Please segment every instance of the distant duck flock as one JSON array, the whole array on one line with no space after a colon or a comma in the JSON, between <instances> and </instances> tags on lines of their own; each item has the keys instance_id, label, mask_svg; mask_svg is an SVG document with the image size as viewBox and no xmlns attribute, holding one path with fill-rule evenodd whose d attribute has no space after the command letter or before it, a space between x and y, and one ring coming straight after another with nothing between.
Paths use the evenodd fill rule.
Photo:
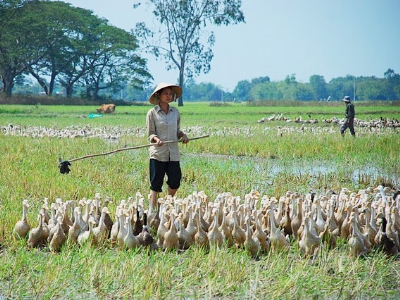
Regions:
<instances>
[{"instance_id":1,"label":"distant duck flock","mask_svg":"<svg viewBox=\"0 0 400 300\"><path fill-rule=\"evenodd\" d=\"M248 136L254 134L254 129L260 126L263 126L274 121L280 121L285 123L275 127L265 127L261 129L266 132L273 131L277 131L278 135L306 133L319 134L325 133L332 134L337 134L338 128L346 119L334 117L327 119L318 120L310 115L306 118L298 117L291 119L280 114L273 115L259 119L256 124L248 126L238 127L237 126L220 128L206 128L202 126L194 126L185 128L185 132L190 132L191 135L196 136L207 134L211 136L234 136L243 135ZM89 125L81 126L69 126L64 128L37 126L25 126L13 124L0 126L0 134L36 138L42 138L46 137L55 138L66 138L70 139L79 138L99 138L109 140L117 140L124 136L145 137L145 128L140 127L122 128L118 126L113 126L93 127ZM386 119L382 118L369 120L361 120L356 118L354 122L359 135L377 134L381 134L397 132L400 128L400 121L396 119Z\"/></svg>"}]
</instances>

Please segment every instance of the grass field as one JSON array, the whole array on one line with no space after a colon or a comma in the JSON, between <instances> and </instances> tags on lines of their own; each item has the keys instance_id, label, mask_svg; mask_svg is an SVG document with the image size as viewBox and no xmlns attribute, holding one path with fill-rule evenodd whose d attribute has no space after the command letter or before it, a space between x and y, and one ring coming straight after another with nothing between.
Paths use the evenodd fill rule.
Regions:
<instances>
[{"instance_id":1,"label":"grass field","mask_svg":"<svg viewBox=\"0 0 400 300\"><path fill-rule=\"evenodd\" d=\"M292 242L288 253L268 252L255 261L243 250L224 247L207 251L193 247L181 254L158 251L149 256L142 250L122 251L108 245L98 249L92 248L66 247L58 254L51 253L48 248L27 250L26 241L17 241L12 238L13 225L22 217L22 200L28 199L31 205L28 212L28 220L33 226L37 225L37 215L46 197L52 202L57 198L78 201L83 198L93 199L96 192L114 199L109 207L114 219L116 204L139 191L146 196L148 192L148 149L144 148L76 161L71 164L71 174L60 174L58 167L59 159L68 160L90 154L107 152L120 148L147 144L145 133L145 114L151 106L136 106L116 107L116 114L93 118L87 118L97 107L73 106L36 106L2 105L0 109L0 148L2 152L0 163L0 241L1 245L0 284L0 299L274 299L398 299L400 295L400 262L374 251L364 259L350 258L347 242L343 239L334 250L323 249L314 261L299 254L297 241ZM184 198L196 191L204 191L212 202L221 193L228 192L243 198L252 191L278 199L288 191L296 191L304 195L312 191L322 195L328 190L339 191L343 188L356 191L381 184L400 188L400 127L356 127L357 137L353 140L348 131L344 139L339 133L339 125L322 121L334 117L343 118L344 103L309 103L297 106L290 103L283 105L249 106L244 103L232 103L225 105L211 105L207 103L185 103L181 110L181 127L190 137L210 135L181 146L183 178L177 197ZM385 104L356 103L357 118L370 123L381 118L400 119L400 109L397 103ZM274 116L282 115L290 120L259 121ZM87 137L78 136L83 129ZM305 122L316 119L317 123ZM301 118L301 123L292 121Z\"/></svg>"}]
</instances>

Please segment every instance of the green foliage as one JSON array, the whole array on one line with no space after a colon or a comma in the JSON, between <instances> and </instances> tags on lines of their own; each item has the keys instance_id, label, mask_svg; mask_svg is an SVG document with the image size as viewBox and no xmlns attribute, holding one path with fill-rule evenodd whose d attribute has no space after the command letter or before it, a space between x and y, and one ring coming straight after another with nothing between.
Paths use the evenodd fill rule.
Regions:
<instances>
[{"instance_id":1,"label":"green foliage","mask_svg":"<svg viewBox=\"0 0 400 300\"><path fill-rule=\"evenodd\" d=\"M145 46L151 53L157 57L163 57L167 64L166 69L177 69L179 72L179 85L183 86L186 78L191 78L200 74L209 72L213 53L211 48L215 42L215 37L212 31L208 33L201 29L208 24L225 25L236 24L244 21L244 16L241 10L241 1L236 0L230 1L210 1L206 0L198 1L188 1L170 0L166 1L152 0L150 2L154 8L153 13L160 25L156 33L148 29L144 23L136 23L136 35L141 39ZM179 106L183 105L183 96L178 99ZM155 42L149 39L157 36Z\"/></svg>"},{"instance_id":2,"label":"green foliage","mask_svg":"<svg viewBox=\"0 0 400 300\"><path fill-rule=\"evenodd\" d=\"M241 1L162 1L156 0L148 2L154 6L154 16L159 21L161 36L148 29L144 23L137 23L135 35L110 25L107 20L95 16L91 11L74 7L62 1L8 1L0 1L0 76L2 80L2 93L9 97L12 93L37 94L41 91L48 95L62 95L69 98L77 96L95 100L117 99L146 101L153 88L149 86L152 77L146 66L146 61L138 55L138 40L157 57L164 57L167 62L167 69L177 68L179 72L179 85L184 87L184 96L187 101L219 101L308 100L341 99L347 94L358 100L382 100L389 101L398 100L400 96L400 75L390 68L384 74L384 78L347 76L334 78L327 84L322 75L311 75L309 83L297 82L295 74L288 75L283 81L271 82L268 76L239 81L232 93L227 93L224 88L211 83L196 84L192 79L202 72L206 73L211 69L212 47L215 42L214 33L203 30L207 24L228 25L244 22L244 16L241 10ZM32 85L24 81L26 75L33 76L37 83ZM182 96L177 104L182 105L183 101ZM136 3L133 7L138 7L141 3Z\"/></svg>"},{"instance_id":3,"label":"green foliage","mask_svg":"<svg viewBox=\"0 0 400 300\"><path fill-rule=\"evenodd\" d=\"M3 83L3 92L10 96L17 76L32 74L47 95L52 95L57 81L61 83L65 95L69 98L73 96L73 90L76 85L84 86L86 90L84 96L88 98L99 99L99 90L107 89L112 93L121 88L121 82L132 82L135 86L143 87L152 78L147 69L145 60L136 54L138 46L133 35L121 29L109 25L107 20L95 16L91 11L74 7L61 1L27 1L18 6L7 6L1 10L2 18L0 38L0 48L4 50L0 54L0 73Z\"/></svg>"},{"instance_id":4,"label":"green foliage","mask_svg":"<svg viewBox=\"0 0 400 300\"><path fill-rule=\"evenodd\" d=\"M341 100L345 95L356 96L356 100L398 100L400 94L397 92L398 80L394 79L391 81L387 78L365 77L356 77L350 76L334 78L328 83L326 83L324 77L319 75L314 75L310 77L310 83L305 83L297 82L295 76L287 76L285 80L277 82L267 82L254 84L247 81L240 81L234 91L233 96L242 101L248 100L249 98L257 101L262 100L322 100L324 101L329 98L331 100ZM396 78L400 75L397 74L392 77Z\"/></svg>"},{"instance_id":5,"label":"green foliage","mask_svg":"<svg viewBox=\"0 0 400 300\"><path fill-rule=\"evenodd\" d=\"M3 84L3 92L8 95L11 95L13 82L15 77L25 72L29 66L37 63L44 54L44 50L41 45L41 41L46 39L47 25L45 21L46 12L41 9L41 3L35 1L33 2L22 2L21 5L14 5L14 2L10 2L10 6L3 6L1 9L1 17L0 47L2 50L0 53L0 73Z\"/></svg>"},{"instance_id":6,"label":"green foliage","mask_svg":"<svg viewBox=\"0 0 400 300\"><path fill-rule=\"evenodd\" d=\"M313 75L312 77L311 75L309 82L312 89L314 93L312 99L322 99L327 98L327 87L326 82L323 76L317 75Z\"/></svg>"}]
</instances>

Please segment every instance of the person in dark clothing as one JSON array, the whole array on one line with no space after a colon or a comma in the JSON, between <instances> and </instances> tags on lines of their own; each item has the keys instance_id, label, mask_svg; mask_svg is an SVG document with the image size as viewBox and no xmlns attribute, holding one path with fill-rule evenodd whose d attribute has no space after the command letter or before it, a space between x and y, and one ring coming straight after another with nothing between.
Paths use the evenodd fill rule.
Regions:
<instances>
[{"instance_id":1,"label":"person in dark clothing","mask_svg":"<svg viewBox=\"0 0 400 300\"><path fill-rule=\"evenodd\" d=\"M350 132L353 137L355 137L354 122L355 114L355 110L354 105L351 101L350 97L349 96L345 96L344 99L342 99L346 104L346 113L345 111L346 120L344 124L340 127L340 132L343 137L346 129L349 128Z\"/></svg>"}]
</instances>

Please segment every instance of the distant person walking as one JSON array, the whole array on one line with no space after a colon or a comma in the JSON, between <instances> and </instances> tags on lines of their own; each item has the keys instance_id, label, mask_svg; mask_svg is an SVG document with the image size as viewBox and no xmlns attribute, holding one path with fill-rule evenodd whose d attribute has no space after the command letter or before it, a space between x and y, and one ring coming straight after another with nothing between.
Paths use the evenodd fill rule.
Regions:
<instances>
[{"instance_id":1,"label":"distant person walking","mask_svg":"<svg viewBox=\"0 0 400 300\"><path fill-rule=\"evenodd\" d=\"M349 96L345 96L342 100L343 101L346 103L346 109L345 114L346 120L344 124L340 127L340 132L343 137L344 137L346 129L349 128L350 132L353 137L355 137L354 122L355 114L355 110L354 105L351 101L350 97Z\"/></svg>"}]
</instances>

